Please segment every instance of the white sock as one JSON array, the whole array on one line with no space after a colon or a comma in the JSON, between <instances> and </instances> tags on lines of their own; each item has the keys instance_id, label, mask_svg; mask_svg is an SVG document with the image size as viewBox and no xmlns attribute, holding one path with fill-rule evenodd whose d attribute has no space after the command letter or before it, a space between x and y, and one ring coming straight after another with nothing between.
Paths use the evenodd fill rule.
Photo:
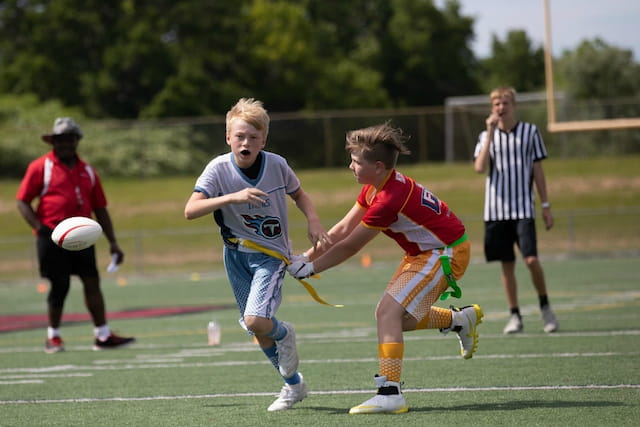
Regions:
<instances>
[{"instance_id":1,"label":"white sock","mask_svg":"<svg viewBox=\"0 0 640 427\"><path fill-rule=\"evenodd\" d=\"M51 339L55 337L60 337L60 329L58 328L47 327L47 338L50 339Z\"/></svg>"},{"instance_id":2,"label":"white sock","mask_svg":"<svg viewBox=\"0 0 640 427\"><path fill-rule=\"evenodd\" d=\"M110 327L106 324L101 326L94 328L94 333L95 337L99 339L101 341L105 341L111 334Z\"/></svg>"}]
</instances>

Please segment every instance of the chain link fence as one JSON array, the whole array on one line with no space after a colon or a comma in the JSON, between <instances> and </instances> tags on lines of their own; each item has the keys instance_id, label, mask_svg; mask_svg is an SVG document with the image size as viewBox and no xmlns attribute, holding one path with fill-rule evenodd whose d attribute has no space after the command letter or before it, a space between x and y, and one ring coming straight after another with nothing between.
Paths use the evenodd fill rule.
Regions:
<instances>
[{"instance_id":1,"label":"chain link fence","mask_svg":"<svg viewBox=\"0 0 640 427\"><path fill-rule=\"evenodd\" d=\"M349 161L344 149L345 135L348 131L388 121L400 128L410 137L408 144L413 155L400 157L400 164L471 160L479 133L485 128L485 120L489 112L489 102L486 96L448 98L444 106L406 108L283 113L271 112L271 126L266 149L283 155L296 170L311 168L344 166ZM126 121L80 121L85 136L79 149L83 157L96 167L104 177L152 177L182 174L193 175L200 172L205 160L229 150L225 142L225 123L223 115L194 118ZM566 158L608 154L616 155L640 152L640 129L631 129L551 134L546 131L546 97L540 93L518 94L517 111L518 119L538 124L550 156ZM20 178L27 163L45 151L39 137L50 129L16 128L0 145L0 176ZM562 98L559 110L559 120L567 120L640 116L640 99L636 98L578 102Z\"/></svg>"}]
</instances>

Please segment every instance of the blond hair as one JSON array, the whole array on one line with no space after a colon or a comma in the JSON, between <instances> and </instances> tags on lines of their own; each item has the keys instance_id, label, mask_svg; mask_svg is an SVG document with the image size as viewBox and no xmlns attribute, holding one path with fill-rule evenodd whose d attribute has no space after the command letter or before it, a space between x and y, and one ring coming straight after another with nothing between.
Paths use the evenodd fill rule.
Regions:
<instances>
[{"instance_id":1,"label":"blond hair","mask_svg":"<svg viewBox=\"0 0 640 427\"><path fill-rule=\"evenodd\" d=\"M259 131L263 131L266 140L269 130L270 118L262 102L253 98L242 98L226 113L226 131L229 132L231 125L235 120L240 119L246 122Z\"/></svg>"},{"instance_id":2,"label":"blond hair","mask_svg":"<svg viewBox=\"0 0 640 427\"><path fill-rule=\"evenodd\" d=\"M510 87L497 87L491 91L490 96L490 102L493 103L494 99L500 99L504 97L509 97L514 105L516 101L516 92L514 88Z\"/></svg>"},{"instance_id":3,"label":"blond hair","mask_svg":"<svg viewBox=\"0 0 640 427\"><path fill-rule=\"evenodd\" d=\"M393 169L396 165L399 154L411 154L404 143L409 139L403 133L401 129L392 127L388 121L383 124L377 125L365 128L349 131L346 136L346 143L345 148L349 153L360 152L365 160L371 163L379 161L383 163L386 169Z\"/></svg>"}]
</instances>

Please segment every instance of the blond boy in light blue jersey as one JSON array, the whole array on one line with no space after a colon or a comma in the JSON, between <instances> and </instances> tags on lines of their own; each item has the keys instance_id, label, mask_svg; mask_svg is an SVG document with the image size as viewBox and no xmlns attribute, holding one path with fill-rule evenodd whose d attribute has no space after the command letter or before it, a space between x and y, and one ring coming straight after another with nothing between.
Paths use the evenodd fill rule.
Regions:
<instances>
[{"instance_id":1,"label":"blond boy in light blue jersey","mask_svg":"<svg viewBox=\"0 0 640 427\"><path fill-rule=\"evenodd\" d=\"M185 207L185 217L189 220L212 214L220 229L224 243L224 261L226 272L240 311L240 323L250 334L255 336L263 352L279 372L284 381L279 397L269 406L268 411L287 410L307 396L307 389L302 374L298 372L298 358L293 325L274 317L282 301L281 290L287 264L282 258L289 259L292 253L288 235L287 196L291 197L307 219L309 237L313 245L323 245L329 240L311 200L301 187L300 181L282 156L263 150L266 144L270 119L261 101L242 98L226 114L226 140L231 152L219 156L210 161L196 182L194 190ZM248 241L282 257L275 257L241 244Z\"/></svg>"}]
</instances>

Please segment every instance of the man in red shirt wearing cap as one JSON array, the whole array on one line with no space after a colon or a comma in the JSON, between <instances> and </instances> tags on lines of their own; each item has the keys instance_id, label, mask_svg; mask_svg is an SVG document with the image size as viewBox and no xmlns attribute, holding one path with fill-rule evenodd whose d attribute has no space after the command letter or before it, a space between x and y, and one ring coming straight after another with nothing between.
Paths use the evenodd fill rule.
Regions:
<instances>
[{"instance_id":1,"label":"man in red shirt wearing cap","mask_svg":"<svg viewBox=\"0 0 640 427\"><path fill-rule=\"evenodd\" d=\"M135 341L133 337L121 337L113 333L107 324L104 299L100 286L100 277L97 269L94 245L81 251L68 251L57 246L51 239L52 230L59 223L69 217L82 216L91 218L93 213L110 243L110 251L119 265L125 256L117 243L107 205L107 201L98 175L92 167L81 160L76 153L77 146L83 135L76 123L70 118L56 118L51 134L42 135L42 139L53 146L53 150L30 163L16 195L18 210L37 236L37 249L41 276L50 280L50 289L47 300L49 324L45 349L46 353L55 353L64 350L60 329L64 303L70 287L70 275L78 275L82 281L86 305L91 315L95 328L94 350L123 347ZM35 211L31 203L37 198L39 202Z\"/></svg>"}]
</instances>

